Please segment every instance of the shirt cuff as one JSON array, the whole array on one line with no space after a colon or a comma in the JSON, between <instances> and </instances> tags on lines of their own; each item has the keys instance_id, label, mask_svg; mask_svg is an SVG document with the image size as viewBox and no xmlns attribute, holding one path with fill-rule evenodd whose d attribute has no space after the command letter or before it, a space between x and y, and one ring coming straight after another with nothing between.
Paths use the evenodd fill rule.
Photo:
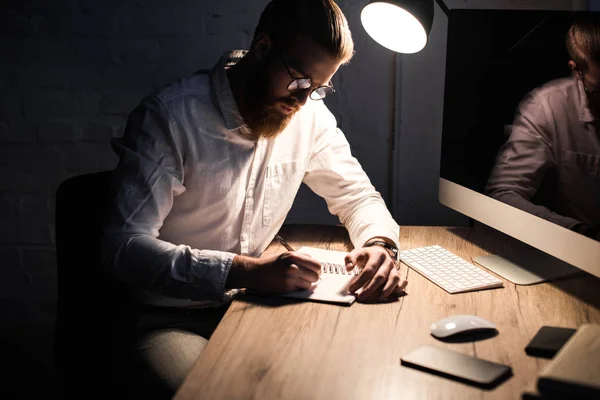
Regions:
<instances>
[{"instance_id":1,"label":"shirt cuff","mask_svg":"<svg viewBox=\"0 0 600 400\"><path fill-rule=\"evenodd\" d=\"M233 260L236 254L234 253L210 250L193 250L192 267L193 285L203 292L202 297L220 301L229 297L231 294L226 294L225 288L227 279Z\"/></svg>"},{"instance_id":2,"label":"shirt cuff","mask_svg":"<svg viewBox=\"0 0 600 400\"><path fill-rule=\"evenodd\" d=\"M375 237L383 237L387 238L393 242L400 251L399 236L399 228L395 230L388 227L384 228L378 227L372 227L362 233L358 240L356 242L357 248L364 247L364 244L369 240Z\"/></svg>"}]
</instances>

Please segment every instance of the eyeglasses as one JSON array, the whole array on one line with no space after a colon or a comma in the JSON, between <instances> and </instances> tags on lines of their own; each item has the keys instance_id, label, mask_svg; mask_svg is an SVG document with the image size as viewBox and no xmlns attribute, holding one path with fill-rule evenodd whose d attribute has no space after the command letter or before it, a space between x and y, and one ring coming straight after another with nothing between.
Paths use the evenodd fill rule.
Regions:
<instances>
[{"instance_id":1,"label":"eyeglasses","mask_svg":"<svg viewBox=\"0 0 600 400\"><path fill-rule=\"evenodd\" d=\"M289 67L280 51L275 50L285 67L292 80L289 84L287 88L290 92L294 92L308 89L313 88L309 96L313 100L321 100L325 98L328 94L335 92L335 88L331 85L315 86L310 79L306 78L298 78L293 76L291 72Z\"/></svg>"},{"instance_id":2,"label":"eyeglasses","mask_svg":"<svg viewBox=\"0 0 600 400\"><path fill-rule=\"evenodd\" d=\"M583 75L580 70L577 70L577 72L583 84L584 88L584 90L594 98L596 99L600 99L600 90L590 90L586 84L584 79Z\"/></svg>"}]
</instances>

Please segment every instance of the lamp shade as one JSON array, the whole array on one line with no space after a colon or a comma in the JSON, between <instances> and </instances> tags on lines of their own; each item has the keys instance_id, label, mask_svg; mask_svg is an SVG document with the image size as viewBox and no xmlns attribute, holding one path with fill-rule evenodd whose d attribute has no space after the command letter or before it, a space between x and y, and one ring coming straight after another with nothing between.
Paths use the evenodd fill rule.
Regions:
<instances>
[{"instance_id":1,"label":"lamp shade","mask_svg":"<svg viewBox=\"0 0 600 400\"><path fill-rule=\"evenodd\" d=\"M418 52L424 48L433 22L433 0L371 0L363 9L361 13L361 21L364 28L373 39L386 48L401 53L410 54Z\"/></svg>"}]
</instances>

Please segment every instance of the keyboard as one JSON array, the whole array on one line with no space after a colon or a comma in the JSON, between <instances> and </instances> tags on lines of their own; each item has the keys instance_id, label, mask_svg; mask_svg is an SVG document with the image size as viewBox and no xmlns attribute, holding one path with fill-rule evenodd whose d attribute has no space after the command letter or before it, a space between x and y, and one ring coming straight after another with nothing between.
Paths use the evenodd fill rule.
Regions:
<instances>
[{"instance_id":1,"label":"keyboard","mask_svg":"<svg viewBox=\"0 0 600 400\"><path fill-rule=\"evenodd\" d=\"M494 288L503 286L503 282L499 279L442 247L437 245L406 250L400 252L400 260L432 282L448 292L452 294L484 289Z\"/></svg>"}]
</instances>

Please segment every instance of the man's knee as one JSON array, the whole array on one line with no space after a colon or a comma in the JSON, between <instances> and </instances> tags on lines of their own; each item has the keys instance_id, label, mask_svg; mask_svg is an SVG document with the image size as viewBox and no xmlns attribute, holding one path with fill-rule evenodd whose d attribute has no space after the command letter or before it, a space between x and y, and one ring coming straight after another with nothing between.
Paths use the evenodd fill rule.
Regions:
<instances>
[{"instance_id":1,"label":"man's knee","mask_svg":"<svg viewBox=\"0 0 600 400\"><path fill-rule=\"evenodd\" d=\"M177 329L163 329L150 332L141 337L136 345L139 359L141 364L143 379L140 383L144 386L153 386L151 390L161 392L168 396L172 396L191 370L195 362L207 343L207 339L194 333Z\"/></svg>"}]
</instances>

